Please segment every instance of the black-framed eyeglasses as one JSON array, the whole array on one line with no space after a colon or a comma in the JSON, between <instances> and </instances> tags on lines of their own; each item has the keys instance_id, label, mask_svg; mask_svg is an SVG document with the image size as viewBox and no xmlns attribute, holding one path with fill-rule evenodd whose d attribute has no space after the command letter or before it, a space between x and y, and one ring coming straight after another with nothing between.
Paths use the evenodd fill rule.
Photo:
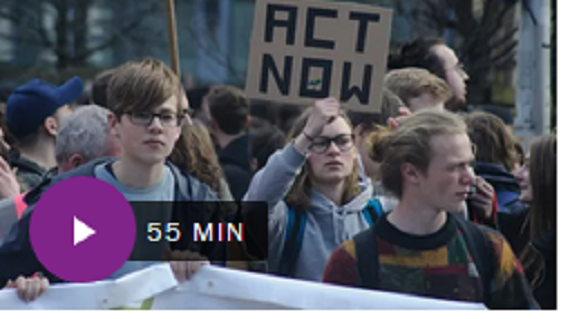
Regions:
<instances>
[{"instance_id":1,"label":"black-framed eyeglasses","mask_svg":"<svg viewBox=\"0 0 570 319\"><path fill-rule=\"evenodd\" d=\"M126 113L129 117L132 123L136 125L149 126L153 122L154 118L158 118L160 122L163 127L175 127L180 126L183 118L184 118L184 114L180 114L169 112L156 113L148 112L130 112Z\"/></svg>"},{"instance_id":2,"label":"black-framed eyeglasses","mask_svg":"<svg viewBox=\"0 0 570 319\"><path fill-rule=\"evenodd\" d=\"M341 152L349 151L354 145L354 134L341 134L336 136L332 137L319 136L314 139L310 147L310 151L321 154L325 153L333 142L338 147Z\"/></svg>"}]
</instances>

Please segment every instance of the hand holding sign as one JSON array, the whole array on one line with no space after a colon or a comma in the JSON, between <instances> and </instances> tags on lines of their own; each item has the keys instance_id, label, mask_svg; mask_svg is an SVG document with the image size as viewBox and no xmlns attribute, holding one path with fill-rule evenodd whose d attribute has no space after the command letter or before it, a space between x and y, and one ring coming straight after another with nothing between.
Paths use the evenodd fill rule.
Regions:
<instances>
[{"instance_id":1,"label":"hand holding sign","mask_svg":"<svg viewBox=\"0 0 570 319\"><path fill-rule=\"evenodd\" d=\"M29 278L22 277L24 276L19 276L16 281L10 280L4 288L7 289L16 288L18 295L23 301L27 302L35 300L47 290L49 286L49 281L41 275L36 275Z\"/></svg>"},{"instance_id":2,"label":"hand holding sign","mask_svg":"<svg viewBox=\"0 0 570 319\"><path fill-rule=\"evenodd\" d=\"M190 280L193 276L201 267L201 266L210 264L210 262L203 256L198 253L194 252L186 251L180 251L177 250L173 251L169 251L167 254L170 261L170 265L173 273L179 282Z\"/></svg>"}]
</instances>

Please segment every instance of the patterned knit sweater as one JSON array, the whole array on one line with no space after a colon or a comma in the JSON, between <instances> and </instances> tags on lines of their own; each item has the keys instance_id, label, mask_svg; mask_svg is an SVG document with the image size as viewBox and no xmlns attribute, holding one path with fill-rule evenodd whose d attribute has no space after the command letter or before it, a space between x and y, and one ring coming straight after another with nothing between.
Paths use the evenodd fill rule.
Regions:
<instances>
[{"instance_id":1,"label":"patterned knit sweater","mask_svg":"<svg viewBox=\"0 0 570 319\"><path fill-rule=\"evenodd\" d=\"M449 215L443 228L434 234L423 236L410 235L400 231L387 221L386 214L374 226L380 266L377 286L379 290L403 293L427 297L460 301L483 302L483 286L461 231L457 227L455 219ZM495 270L488 301L484 304L490 309L538 309L520 263L503 237L490 229L486 234L494 249L495 261ZM323 278L324 282L356 287L361 287L361 281L358 270L354 241L348 241L333 252L326 266Z\"/></svg>"}]
</instances>

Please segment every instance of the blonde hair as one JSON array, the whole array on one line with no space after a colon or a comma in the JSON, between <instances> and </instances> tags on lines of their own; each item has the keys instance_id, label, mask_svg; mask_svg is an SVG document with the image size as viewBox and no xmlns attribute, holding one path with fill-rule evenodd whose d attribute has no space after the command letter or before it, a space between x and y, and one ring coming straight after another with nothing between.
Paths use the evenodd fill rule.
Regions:
<instances>
[{"instance_id":1,"label":"blonde hair","mask_svg":"<svg viewBox=\"0 0 570 319\"><path fill-rule=\"evenodd\" d=\"M310 165L307 161L303 166L301 172L296 177L292 186L285 199L288 206L299 212L305 212L309 209L311 202L311 196L310 192L311 188L311 182L309 177L311 173ZM345 178L342 200L343 204L349 201L361 192L358 182L359 176L359 168L356 155L355 157L351 174ZM289 133L288 140L292 140L301 134L307 122L312 110L309 107L294 123ZM340 116L352 129L351 122L345 113L341 111Z\"/></svg>"},{"instance_id":2,"label":"blonde hair","mask_svg":"<svg viewBox=\"0 0 570 319\"><path fill-rule=\"evenodd\" d=\"M422 172L426 172L432 156L431 141L432 137L440 135L451 134L467 134L466 123L457 115L448 112L444 112L433 110L425 110L411 115L401 120L397 129L388 133L384 128L371 140L370 153L371 158L376 161L381 163L379 173L384 187L399 198L402 196L402 186L401 165L405 163L409 163L413 165Z\"/></svg>"},{"instance_id":3,"label":"blonde hair","mask_svg":"<svg viewBox=\"0 0 570 319\"><path fill-rule=\"evenodd\" d=\"M128 62L114 70L108 85L107 91L108 105L112 112L119 115L135 111L148 111L155 107L159 106L174 95L178 97L177 113L182 113L182 107L180 99L181 89L180 81L178 77L166 64L159 60L151 58L142 60Z\"/></svg>"},{"instance_id":4,"label":"blonde hair","mask_svg":"<svg viewBox=\"0 0 570 319\"><path fill-rule=\"evenodd\" d=\"M386 76L384 82L385 87L398 96L408 107L410 99L419 97L424 94L430 94L436 99L442 102L446 102L452 97L452 93L449 87L445 81L435 75L424 69L416 68L406 68L390 71Z\"/></svg>"}]
</instances>

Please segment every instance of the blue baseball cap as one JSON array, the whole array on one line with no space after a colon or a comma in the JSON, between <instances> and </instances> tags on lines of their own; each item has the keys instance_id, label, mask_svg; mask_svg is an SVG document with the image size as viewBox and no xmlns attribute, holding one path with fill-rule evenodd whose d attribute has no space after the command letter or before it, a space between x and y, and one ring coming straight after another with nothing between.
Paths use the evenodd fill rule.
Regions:
<instances>
[{"instance_id":1,"label":"blue baseball cap","mask_svg":"<svg viewBox=\"0 0 570 319\"><path fill-rule=\"evenodd\" d=\"M34 79L27 83L17 88L8 98L6 110L6 124L11 134L16 138L22 138L36 131L42 124L47 117L51 116L61 107L71 103L78 99L83 92L83 81L78 77L74 77L64 84L58 87L42 81L38 79Z\"/></svg>"}]
</instances>

